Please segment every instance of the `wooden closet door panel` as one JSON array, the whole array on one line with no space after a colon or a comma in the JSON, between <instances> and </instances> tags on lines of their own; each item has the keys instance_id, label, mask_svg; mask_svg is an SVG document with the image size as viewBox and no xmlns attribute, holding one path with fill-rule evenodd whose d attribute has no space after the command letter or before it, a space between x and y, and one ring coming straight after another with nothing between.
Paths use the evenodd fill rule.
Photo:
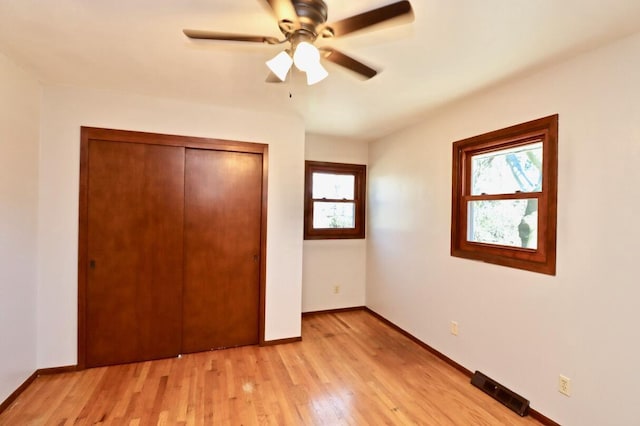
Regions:
<instances>
[{"instance_id":1,"label":"wooden closet door panel","mask_svg":"<svg viewBox=\"0 0 640 426\"><path fill-rule=\"evenodd\" d=\"M181 339L181 301L183 265L184 148L143 144L111 142L91 140L89 144L88 209L88 257L86 323L86 366L105 365L175 356L180 353Z\"/></svg>"},{"instance_id":2,"label":"wooden closet door panel","mask_svg":"<svg viewBox=\"0 0 640 426\"><path fill-rule=\"evenodd\" d=\"M185 271L183 298L183 353L258 343L259 303L259 282L262 180L262 156L258 154L188 149L186 153L185 198Z\"/></svg>"}]
</instances>

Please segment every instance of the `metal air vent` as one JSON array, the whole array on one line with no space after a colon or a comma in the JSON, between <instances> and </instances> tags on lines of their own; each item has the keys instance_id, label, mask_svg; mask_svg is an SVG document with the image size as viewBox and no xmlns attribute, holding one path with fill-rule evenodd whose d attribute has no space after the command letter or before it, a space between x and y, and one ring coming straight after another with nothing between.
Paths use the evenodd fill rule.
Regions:
<instances>
[{"instance_id":1,"label":"metal air vent","mask_svg":"<svg viewBox=\"0 0 640 426\"><path fill-rule=\"evenodd\" d=\"M521 416L527 416L529 408L529 401L480 372L476 371L471 379L471 384L477 387L507 407Z\"/></svg>"}]
</instances>

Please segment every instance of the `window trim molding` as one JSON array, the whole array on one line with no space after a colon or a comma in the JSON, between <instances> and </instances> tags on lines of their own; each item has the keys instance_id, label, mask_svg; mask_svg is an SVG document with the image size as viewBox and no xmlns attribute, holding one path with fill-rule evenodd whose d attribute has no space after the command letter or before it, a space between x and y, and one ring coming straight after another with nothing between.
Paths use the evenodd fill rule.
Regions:
<instances>
[{"instance_id":1,"label":"window trim molding","mask_svg":"<svg viewBox=\"0 0 640 426\"><path fill-rule=\"evenodd\" d=\"M366 227L365 219L366 203L366 165L342 163L311 161L307 160L305 164L304 218L304 240L310 240L333 239L364 239ZM313 229L313 222L312 175L317 172L321 172L352 175L355 177L354 190L355 218L355 228L349 228Z\"/></svg>"},{"instance_id":2,"label":"window trim molding","mask_svg":"<svg viewBox=\"0 0 640 426\"><path fill-rule=\"evenodd\" d=\"M451 256L483 261L490 263L552 275L556 274L557 191L558 141L558 114L546 117L453 142L452 182ZM467 241L467 206L470 199L471 156L485 152L497 151L509 147L541 140L543 146L542 191L538 193L520 193L492 196L498 199L538 198L538 248L534 249L504 246Z\"/></svg>"}]
</instances>

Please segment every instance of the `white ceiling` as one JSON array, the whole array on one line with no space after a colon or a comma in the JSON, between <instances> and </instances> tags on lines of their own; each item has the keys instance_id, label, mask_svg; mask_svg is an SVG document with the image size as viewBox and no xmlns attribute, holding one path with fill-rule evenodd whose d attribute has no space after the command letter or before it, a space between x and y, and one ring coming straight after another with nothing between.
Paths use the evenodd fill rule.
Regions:
<instances>
[{"instance_id":1,"label":"white ceiling","mask_svg":"<svg viewBox=\"0 0 640 426\"><path fill-rule=\"evenodd\" d=\"M294 74L291 83L271 84L263 82L268 73L264 62L280 51L283 47L246 43L189 40L181 32L185 28L275 36L282 36L265 0L0 0L0 51L36 74L43 83L109 89L202 102L273 111L294 112L304 117L308 131L369 139L386 134L411 122L418 115L493 84L640 30L640 0L411 0L416 17L414 23L363 32L317 44L328 44L382 71L379 75L368 81L361 80L348 71L328 62L329 78L314 86L306 87L303 75ZM391 3L393 0L325 0L329 9L329 22Z\"/></svg>"}]
</instances>

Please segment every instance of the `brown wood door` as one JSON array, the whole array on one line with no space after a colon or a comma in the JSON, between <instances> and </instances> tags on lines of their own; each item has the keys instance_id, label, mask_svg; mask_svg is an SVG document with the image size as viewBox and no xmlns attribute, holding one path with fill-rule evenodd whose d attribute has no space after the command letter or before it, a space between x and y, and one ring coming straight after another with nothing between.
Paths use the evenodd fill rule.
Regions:
<instances>
[{"instance_id":1,"label":"brown wood door","mask_svg":"<svg viewBox=\"0 0 640 426\"><path fill-rule=\"evenodd\" d=\"M88 158L87 261L88 259L85 314L86 328L86 366L90 367L174 356L180 353L181 339L181 299L183 272L184 148L178 147L94 140L90 140Z\"/></svg>"},{"instance_id":2,"label":"brown wood door","mask_svg":"<svg viewBox=\"0 0 640 426\"><path fill-rule=\"evenodd\" d=\"M182 348L184 353L259 343L259 314L262 187L262 156L258 154L234 152L187 149L185 175L185 234L184 257L185 263L183 301L183 339Z\"/></svg>"}]
</instances>

